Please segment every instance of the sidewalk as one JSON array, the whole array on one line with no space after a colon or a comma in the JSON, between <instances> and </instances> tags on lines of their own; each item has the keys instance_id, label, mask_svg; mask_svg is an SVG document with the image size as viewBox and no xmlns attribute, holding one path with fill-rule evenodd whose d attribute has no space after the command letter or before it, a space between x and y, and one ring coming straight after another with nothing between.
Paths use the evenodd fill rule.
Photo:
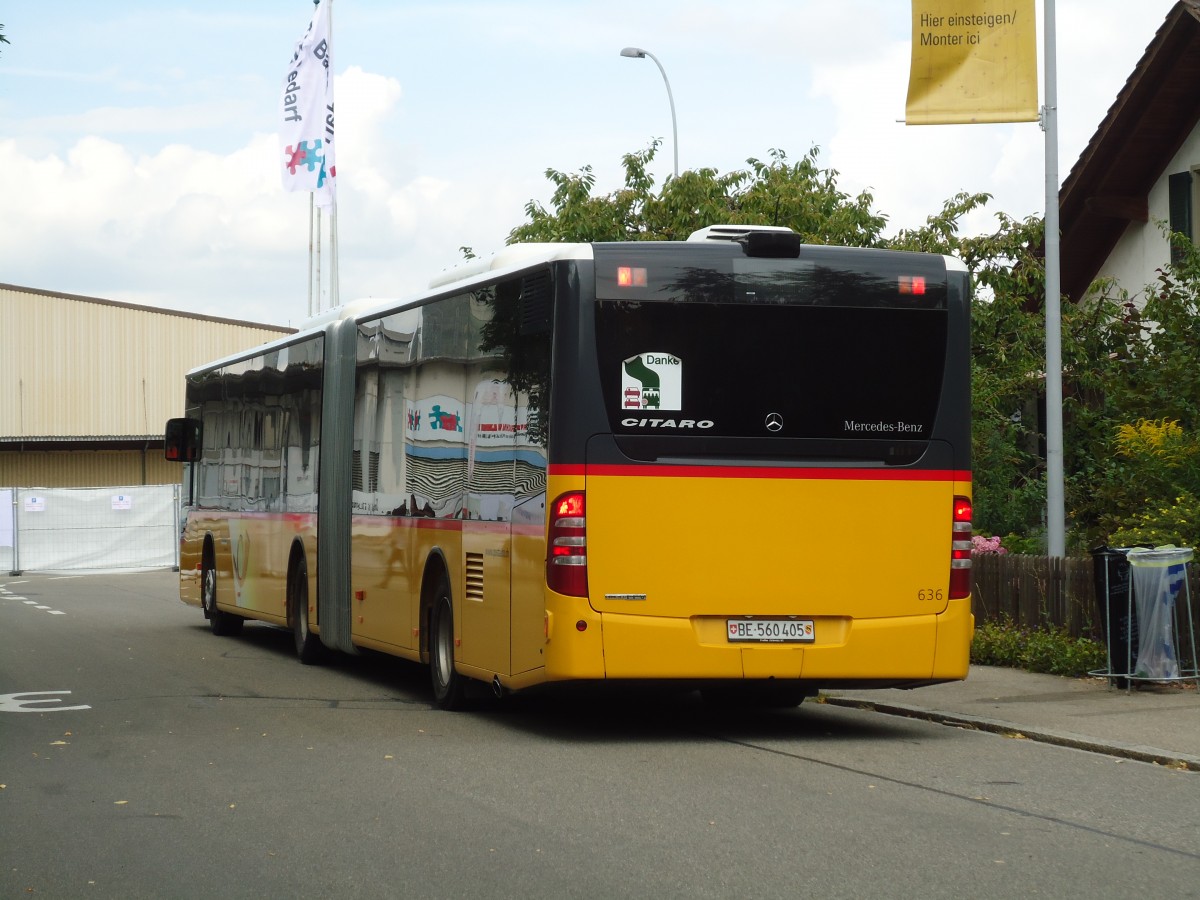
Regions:
<instances>
[{"instance_id":1,"label":"sidewalk","mask_svg":"<svg viewBox=\"0 0 1200 900\"><path fill-rule=\"evenodd\" d=\"M884 713L921 718L1006 734L1019 734L1030 739L1200 772L1200 694L1193 681L1146 685L1129 690L1111 688L1104 679L1075 679L997 667L972 666L966 681L906 690L833 690L823 693L825 702L845 706L864 706Z\"/></svg>"}]
</instances>

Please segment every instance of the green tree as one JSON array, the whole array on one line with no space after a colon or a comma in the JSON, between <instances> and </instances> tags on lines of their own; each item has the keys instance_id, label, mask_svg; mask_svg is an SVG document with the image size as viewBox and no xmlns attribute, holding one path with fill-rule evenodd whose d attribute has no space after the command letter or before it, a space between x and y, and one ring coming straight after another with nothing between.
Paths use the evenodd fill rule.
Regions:
<instances>
[{"instance_id":1,"label":"green tree","mask_svg":"<svg viewBox=\"0 0 1200 900\"><path fill-rule=\"evenodd\" d=\"M1193 386L1200 362L1200 253L1185 241L1182 261L1161 271L1156 282L1145 289L1146 304L1140 309L1119 285L1099 281L1083 302L1062 304L1063 424L1069 552L1079 553L1099 543L1129 543L1135 535L1148 542L1200 540L1200 525L1185 527L1200 505L1200 401ZM1039 532L1044 500L1043 436L1031 427L1044 386L1044 274L1040 218L1018 223L1003 218L998 235L961 240L957 250L975 274L977 297L973 310L974 465L978 527L998 534ZM1174 456L1122 442L1121 434L1146 421L1177 424ZM1006 410L1015 421L1004 423Z\"/></svg>"},{"instance_id":2,"label":"green tree","mask_svg":"<svg viewBox=\"0 0 1200 900\"><path fill-rule=\"evenodd\" d=\"M800 162L790 162L783 150L771 150L769 163L749 158L747 169L721 174L711 167L687 171L668 179L659 190L647 170L661 143L655 140L647 149L623 156L624 187L605 195L594 195L595 177L590 164L571 174L548 168L545 175L554 186L550 210L532 199L524 207L529 221L511 231L508 243L547 241L683 240L697 228L713 223L786 225L801 234L807 242L879 247L886 218L873 210L873 196L866 190L854 198L837 188L837 171L818 166L818 149L812 148Z\"/></svg>"},{"instance_id":3,"label":"green tree","mask_svg":"<svg viewBox=\"0 0 1200 900\"><path fill-rule=\"evenodd\" d=\"M996 233L964 239L955 249L968 265L974 284L972 343L973 459L976 528L987 533L1006 535L1015 533L1030 537L1040 531L1045 492L1045 470L1041 459L1038 426L1038 399L1042 391L1045 350L1045 324L1039 312L1045 270L1039 255L1043 223L1035 217L1019 221L1001 214Z\"/></svg>"},{"instance_id":4,"label":"green tree","mask_svg":"<svg viewBox=\"0 0 1200 900\"><path fill-rule=\"evenodd\" d=\"M807 241L955 254L967 265L974 283L972 346L974 525L979 532L1019 536L1035 547L1041 534L1045 497L1044 435L1039 432L1039 402L1043 395L1045 354L1043 222L1038 216L1018 221L1000 213L994 233L964 236L962 219L991 201L987 193L961 193L951 198L920 227L883 237L887 217L876 209L870 191L851 196L837 186L838 171L820 167L816 147L795 163L781 150L771 150L768 161L749 159L747 168L723 174L710 167L684 172L657 188L647 170L660 144L656 141L646 149L623 157L624 186L606 195L595 195L595 177L589 165L572 174L546 170L554 189L549 210L532 199L525 207L528 221L511 231L508 242L683 239L698 227L717 223L786 225ZM1179 240L1183 260L1163 270L1140 311L1117 285L1099 283L1084 303L1062 305L1065 470L1071 551L1117 536L1183 534L1179 540L1200 541L1200 526L1185 527L1200 511L1200 400L1193 386L1200 367L1200 253L1187 241ZM1131 452L1119 442L1121 427L1147 421L1177 423L1182 445L1195 451L1179 456Z\"/></svg>"},{"instance_id":5,"label":"green tree","mask_svg":"<svg viewBox=\"0 0 1200 900\"><path fill-rule=\"evenodd\" d=\"M1195 515L1200 506L1200 401L1194 385L1200 366L1200 255L1190 241L1175 236L1181 260L1160 270L1156 281L1145 288L1146 305L1139 309L1117 285L1104 285L1088 335L1093 345L1087 360L1076 360L1077 369L1089 379L1076 416L1080 424L1073 436L1078 451L1067 458L1070 509L1079 531L1091 542L1196 544L1200 539L1200 524Z\"/></svg>"},{"instance_id":6,"label":"green tree","mask_svg":"<svg viewBox=\"0 0 1200 900\"><path fill-rule=\"evenodd\" d=\"M806 243L883 247L960 255L977 284L973 356L975 437L973 446L977 523L991 532L1021 531L1038 522L1044 491L1037 439L1030 423L1035 423L1043 329L1027 311L1035 306L1043 270L1035 252L1041 241L1040 220L1015 221L1001 216L1001 228L992 235L966 239L960 234L962 219L991 200L987 193L961 193L951 198L919 228L902 230L891 240L882 235L887 216L874 209L872 195L865 191L853 197L837 187L838 171L820 167L815 146L798 162L790 162L784 150L770 150L769 161L748 158L746 169L723 174L707 167L671 177L658 192L647 169L660 144L655 141L648 149L624 156L625 186L604 196L594 196L595 178L590 165L571 175L551 169L545 173L555 188L549 210L533 200L526 205L527 222L511 231L509 242L670 239L682 239L699 227L716 223L785 225L798 232Z\"/></svg>"}]
</instances>

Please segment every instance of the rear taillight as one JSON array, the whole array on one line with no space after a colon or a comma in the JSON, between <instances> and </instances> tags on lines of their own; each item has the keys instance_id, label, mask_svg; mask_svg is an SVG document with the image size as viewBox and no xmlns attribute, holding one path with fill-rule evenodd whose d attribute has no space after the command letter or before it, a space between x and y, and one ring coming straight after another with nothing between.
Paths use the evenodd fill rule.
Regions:
<instances>
[{"instance_id":1,"label":"rear taillight","mask_svg":"<svg viewBox=\"0 0 1200 900\"><path fill-rule=\"evenodd\" d=\"M950 582L950 599L961 599L971 595L972 508L971 500L964 497L955 497L953 503L953 519Z\"/></svg>"},{"instance_id":2,"label":"rear taillight","mask_svg":"<svg viewBox=\"0 0 1200 900\"><path fill-rule=\"evenodd\" d=\"M580 597L587 597L587 567L585 513L585 496L583 492L574 492L560 495L551 506L547 548L547 583L550 589L561 594Z\"/></svg>"}]
</instances>

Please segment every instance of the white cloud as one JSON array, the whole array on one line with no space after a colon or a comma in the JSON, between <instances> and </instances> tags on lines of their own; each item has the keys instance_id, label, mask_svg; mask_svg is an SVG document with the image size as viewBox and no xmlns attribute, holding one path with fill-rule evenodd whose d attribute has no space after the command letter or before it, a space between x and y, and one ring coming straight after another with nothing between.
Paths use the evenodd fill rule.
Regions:
<instances>
[{"instance_id":1,"label":"white cloud","mask_svg":"<svg viewBox=\"0 0 1200 900\"><path fill-rule=\"evenodd\" d=\"M92 136L80 138L63 154L27 154L17 140L0 141L0 168L11 174L8 208L21 211L0 221L0 239L6 247L6 280L47 289L89 294L230 317L296 323L307 310L307 195L284 193L276 163L280 151L276 135L258 134L230 153L214 153L176 143L137 157L118 141ZM398 80L351 67L337 80L341 297L402 295L421 288L439 270L461 261L461 244L488 251L500 245L535 184L496 183L495 172L485 167L463 170L455 180L419 175L411 161L411 150L390 139L385 128L403 94ZM324 269L329 272L329 248L326 236Z\"/></svg>"},{"instance_id":2,"label":"white cloud","mask_svg":"<svg viewBox=\"0 0 1200 900\"><path fill-rule=\"evenodd\" d=\"M337 104L341 297L404 295L461 259L460 245L490 253L522 219L526 200L549 201L546 167L569 171L592 165L601 194L620 186L620 156L666 137L651 171L661 179L671 168L670 120L660 76L651 62L619 59L619 47L639 44L659 54L670 76L678 113L681 166L729 170L777 146L796 159L814 144L848 193L869 187L894 228L919 225L956 191L991 191L997 196L990 208L1021 217L1043 209L1042 136L1036 125L906 127L902 124L909 56L907 6L897 14L898 0L865 0L853 9L827 0L764 0L750 9L707 0L655 4L618 0L553 5L531 2L373 5L348 4L339 19L339 62ZM306 310L308 198L281 190L271 106L284 55L304 24L276 13L245 17L243 7L216 0L217 7L192 20L169 4L121 20L101 7L61 28L41 11L42 39L23 26L24 41L5 48L6 73L18 87L0 100L9 139L0 141L8 213L0 222L5 258L3 281L254 320L296 323ZM1061 177L1067 173L1169 8L1170 0L1139 3L1136 39L1125 0L1059 0ZM112 37L132 29L138 52L115 58L103 51ZM971 230L991 227L986 215L968 222ZM237 16L238 28L217 20Z\"/></svg>"}]
</instances>

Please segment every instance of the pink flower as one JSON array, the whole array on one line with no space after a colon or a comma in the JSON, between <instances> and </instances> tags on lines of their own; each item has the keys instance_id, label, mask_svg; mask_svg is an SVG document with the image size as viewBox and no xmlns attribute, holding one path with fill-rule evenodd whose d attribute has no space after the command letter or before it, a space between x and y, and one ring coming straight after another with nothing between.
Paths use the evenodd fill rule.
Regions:
<instances>
[{"instance_id":1,"label":"pink flower","mask_svg":"<svg viewBox=\"0 0 1200 900\"><path fill-rule=\"evenodd\" d=\"M1001 546L1001 540L1000 536L985 537L981 535L974 535L972 539L973 546L973 550L978 553L1006 554L1009 551Z\"/></svg>"}]
</instances>

